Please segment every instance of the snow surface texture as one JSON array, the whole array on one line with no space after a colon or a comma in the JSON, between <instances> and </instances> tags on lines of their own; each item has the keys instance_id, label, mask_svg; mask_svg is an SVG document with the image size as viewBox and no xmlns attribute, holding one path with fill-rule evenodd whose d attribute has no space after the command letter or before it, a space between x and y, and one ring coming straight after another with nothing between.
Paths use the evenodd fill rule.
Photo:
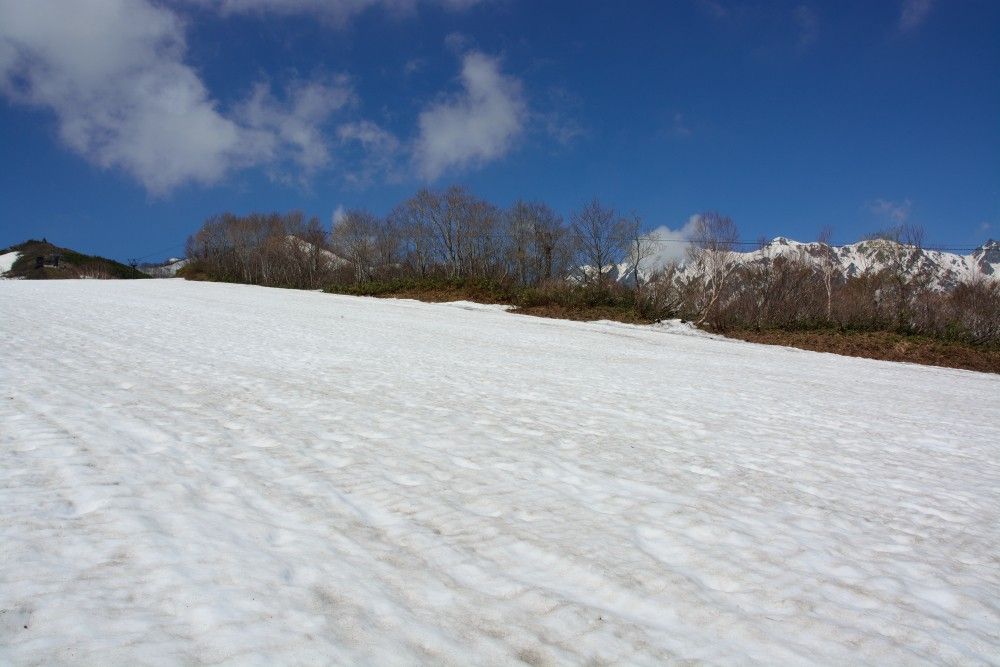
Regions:
<instances>
[{"instance_id":1,"label":"snow surface texture","mask_svg":"<svg viewBox=\"0 0 1000 667\"><path fill-rule=\"evenodd\" d=\"M502 664L601 663L845 664L988 663L1000 657L1000 377L970 372L848 358L706 337L675 325L659 328L537 319L499 311L174 280L170 281L7 281L0 291L0 664Z\"/></svg>"},{"instance_id":2,"label":"snow surface texture","mask_svg":"<svg viewBox=\"0 0 1000 667\"><path fill-rule=\"evenodd\" d=\"M12 251L4 254L0 254L0 276L11 270L12 266L20 256L20 252Z\"/></svg>"}]
</instances>

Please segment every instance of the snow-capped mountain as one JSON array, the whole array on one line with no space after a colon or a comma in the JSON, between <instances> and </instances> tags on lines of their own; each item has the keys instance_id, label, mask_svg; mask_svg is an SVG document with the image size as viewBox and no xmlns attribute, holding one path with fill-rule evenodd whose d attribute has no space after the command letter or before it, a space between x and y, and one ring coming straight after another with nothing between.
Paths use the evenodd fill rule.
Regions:
<instances>
[{"instance_id":1,"label":"snow-capped mountain","mask_svg":"<svg viewBox=\"0 0 1000 667\"><path fill-rule=\"evenodd\" d=\"M991 239L968 255L915 247L880 239L866 240L842 246L830 246L819 242L803 243L779 236L760 249L744 252L733 252L736 265L766 264L780 258L799 260L823 268L829 267L840 278L849 278L897 267L911 277L927 277L929 286L947 291L961 282L982 278L1000 281L1000 242ZM611 274L621 281L634 280L634 267L627 262L611 269ZM697 270L689 264L679 266L678 276L689 277ZM640 266L640 279L655 267Z\"/></svg>"},{"instance_id":2,"label":"snow-capped mountain","mask_svg":"<svg viewBox=\"0 0 1000 667\"><path fill-rule=\"evenodd\" d=\"M140 265L138 268L149 275L158 278L171 278L175 277L176 273L188 263L188 260L183 258L168 258L165 262L158 264L150 264Z\"/></svg>"}]
</instances>

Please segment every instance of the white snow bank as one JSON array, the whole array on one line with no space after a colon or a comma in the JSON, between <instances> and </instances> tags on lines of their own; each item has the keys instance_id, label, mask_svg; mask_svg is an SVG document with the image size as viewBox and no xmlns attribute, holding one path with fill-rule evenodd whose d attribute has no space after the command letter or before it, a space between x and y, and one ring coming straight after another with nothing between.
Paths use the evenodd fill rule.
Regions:
<instances>
[{"instance_id":1,"label":"white snow bank","mask_svg":"<svg viewBox=\"0 0 1000 667\"><path fill-rule=\"evenodd\" d=\"M458 308L466 310L481 311L495 311L503 312L513 310L515 307L511 305L497 304L485 304L462 300L448 302L441 302L436 305Z\"/></svg>"},{"instance_id":2,"label":"white snow bank","mask_svg":"<svg viewBox=\"0 0 1000 667\"><path fill-rule=\"evenodd\" d=\"M5 273L11 270L13 265L21 255L21 253L17 251L12 251L4 254L0 254L0 276Z\"/></svg>"},{"instance_id":3,"label":"white snow bank","mask_svg":"<svg viewBox=\"0 0 1000 667\"><path fill-rule=\"evenodd\" d=\"M640 327L612 327L424 304L183 281L6 281L0 292L0 664L409 664L606 663L837 664L990 663L1000 654L1000 405L998 376L800 352Z\"/></svg>"}]
</instances>

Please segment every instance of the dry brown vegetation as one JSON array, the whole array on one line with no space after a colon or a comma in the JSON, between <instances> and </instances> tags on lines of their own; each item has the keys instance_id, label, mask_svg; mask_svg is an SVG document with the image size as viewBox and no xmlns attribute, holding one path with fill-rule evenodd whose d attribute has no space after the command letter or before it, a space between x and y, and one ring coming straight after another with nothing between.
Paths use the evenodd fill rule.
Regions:
<instances>
[{"instance_id":1,"label":"dry brown vegetation","mask_svg":"<svg viewBox=\"0 0 1000 667\"><path fill-rule=\"evenodd\" d=\"M608 320L634 324L649 324L655 321L655 313L645 310L632 298L633 292L611 285L602 291L592 290L584 297L580 289L552 286L545 289L519 289L485 282L428 280L373 284L358 288L329 288L331 292L390 298L409 298L427 302L470 301L481 303L513 305L515 314L581 321ZM965 369L983 372L1000 373L1000 347L978 345L967 342L887 331L846 329L752 329L704 327L732 338L758 343L788 346L807 350L867 358Z\"/></svg>"},{"instance_id":2,"label":"dry brown vegetation","mask_svg":"<svg viewBox=\"0 0 1000 667\"><path fill-rule=\"evenodd\" d=\"M335 267L331 253L326 250L326 235L317 218L307 220L300 212L255 214L241 216L225 213L208 219L198 231L187 240L186 255L190 261L177 275L190 279L245 283L275 287L315 289L327 284L334 276Z\"/></svg>"},{"instance_id":3,"label":"dry brown vegetation","mask_svg":"<svg viewBox=\"0 0 1000 667\"><path fill-rule=\"evenodd\" d=\"M801 331L773 330L758 331L744 330L732 330L727 332L727 336L751 342L786 346L815 351L858 357L947 367L994 373L1000 373L1000 349L980 347L966 343L946 341L920 336L908 336L892 332L876 331L848 331L826 330Z\"/></svg>"}]
</instances>

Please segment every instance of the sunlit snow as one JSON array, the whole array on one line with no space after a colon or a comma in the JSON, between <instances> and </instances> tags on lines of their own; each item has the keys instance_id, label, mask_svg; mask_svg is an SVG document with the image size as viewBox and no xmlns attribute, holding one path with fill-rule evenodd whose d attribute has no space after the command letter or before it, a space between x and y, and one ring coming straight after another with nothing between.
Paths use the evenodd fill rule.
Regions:
<instances>
[{"instance_id":1,"label":"sunlit snow","mask_svg":"<svg viewBox=\"0 0 1000 667\"><path fill-rule=\"evenodd\" d=\"M21 255L21 253L16 251L12 251L6 253L0 254L0 276L9 271L10 271L13 265Z\"/></svg>"},{"instance_id":2,"label":"sunlit snow","mask_svg":"<svg viewBox=\"0 0 1000 667\"><path fill-rule=\"evenodd\" d=\"M631 664L701 661L726 664L989 663L1000 650L1000 376L841 357L711 338L678 324L651 328L538 319L487 308L331 296L317 293L166 280L162 281L5 281L0 291L0 664Z\"/></svg>"}]
</instances>

